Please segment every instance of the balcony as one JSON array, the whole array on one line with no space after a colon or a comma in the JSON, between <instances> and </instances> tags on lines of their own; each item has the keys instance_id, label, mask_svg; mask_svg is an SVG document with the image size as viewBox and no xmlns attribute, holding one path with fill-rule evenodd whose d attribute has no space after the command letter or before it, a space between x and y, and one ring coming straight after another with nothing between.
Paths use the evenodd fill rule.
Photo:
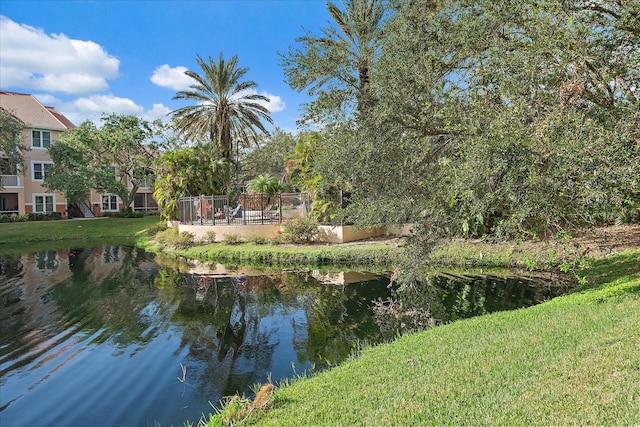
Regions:
<instances>
[{"instance_id":1,"label":"balcony","mask_svg":"<svg viewBox=\"0 0 640 427\"><path fill-rule=\"evenodd\" d=\"M0 175L0 187L4 188L13 187L19 187L20 182L19 180L19 176L17 175Z\"/></svg>"}]
</instances>

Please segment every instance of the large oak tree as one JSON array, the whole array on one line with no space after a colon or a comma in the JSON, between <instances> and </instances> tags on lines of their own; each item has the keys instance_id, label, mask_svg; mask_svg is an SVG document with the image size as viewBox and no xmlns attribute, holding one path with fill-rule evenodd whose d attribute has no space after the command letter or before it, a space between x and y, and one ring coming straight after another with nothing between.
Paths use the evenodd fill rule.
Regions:
<instances>
[{"instance_id":1,"label":"large oak tree","mask_svg":"<svg viewBox=\"0 0 640 427\"><path fill-rule=\"evenodd\" d=\"M48 149L54 164L45 177L45 186L50 189L63 192L71 204L85 199L90 189L118 195L126 208L130 207L142 182L152 178L152 162L157 153L151 139L153 132L149 123L137 117L112 114L102 116L102 127L98 127L90 121L83 122L79 127L69 130L54 144Z\"/></svg>"}]
</instances>

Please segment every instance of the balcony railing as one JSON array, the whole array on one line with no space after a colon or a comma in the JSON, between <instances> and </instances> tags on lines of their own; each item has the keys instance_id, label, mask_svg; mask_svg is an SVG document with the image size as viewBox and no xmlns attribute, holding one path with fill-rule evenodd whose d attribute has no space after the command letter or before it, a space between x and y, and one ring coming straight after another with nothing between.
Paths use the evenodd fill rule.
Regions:
<instances>
[{"instance_id":1,"label":"balcony railing","mask_svg":"<svg viewBox=\"0 0 640 427\"><path fill-rule=\"evenodd\" d=\"M0 175L0 183L1 183L0 187L6 188L9 187L18 187L19 185L19 176L17 175Z\"/></svg>"}]
</instances>

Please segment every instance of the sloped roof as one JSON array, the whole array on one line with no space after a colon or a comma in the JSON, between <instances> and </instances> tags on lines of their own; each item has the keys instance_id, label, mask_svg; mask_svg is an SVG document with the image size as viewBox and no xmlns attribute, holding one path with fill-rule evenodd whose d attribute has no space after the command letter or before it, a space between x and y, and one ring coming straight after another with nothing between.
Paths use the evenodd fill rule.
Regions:
<instances>
[{"instance_id":1,"label":"sloped roof","mask_svg":"<svg viewBox=\"0 0 640 427\"><path fill-rule=\"evenodd\" d=\"M33 95L7 91L0 91L0 108L6 110L25 123L28 127L35 128L40 128L56 130L63 130L75 127L72 122L54 108L43 106Z\"/></svg>"},{"instance_id":2,"label":"sloped roof","mask_svg":"<svg viewBox=\"0 0 640 427\"><path fill-rule=\"evenodd\" d=\"M76 126L65 116L54 107L50 106L46 106L47 110L56 117L56 119L60 121L66 128L75 128Z\"/></svg>"}]
</instances>

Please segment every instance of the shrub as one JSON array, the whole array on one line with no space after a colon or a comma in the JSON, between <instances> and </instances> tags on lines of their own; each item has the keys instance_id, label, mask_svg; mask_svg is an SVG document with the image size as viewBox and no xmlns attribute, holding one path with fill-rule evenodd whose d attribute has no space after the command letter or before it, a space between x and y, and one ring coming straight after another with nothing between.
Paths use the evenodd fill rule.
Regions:
<instances>
[{"instance_id":1,"label":"shrub","mask_svg":"<svg viewBox=\"0 0 640 427\"><path fill-rule=\"evenodd\" d=\"M184 249L190 247L192 247L195 243L195 236L193 233L185 231L178 234L178 236L174 244L175 247L180 249Z\"/></svg>"},{"instance_id":2,"label":"shrub","mask_svg":"<svg viewBox=\"0 0 640 427\"><path fill-rule=\"evenodd\" d=\"M131 208L126 208L118 212L113 212L105 213L105 216L119 218L140 218L144 217L144 212L142 211L135 211Z\"/></svg>"},{"instance_id":3,"label":"shrub","mask_svg":"<svg viewBox=\"0 0 640 427\"><path fill-rule=\"evenodd\" d=\"M11 215L12 218L14 222L24 222L28 221L28 215L25 214L21 215L13 214L15 215Z\"/></svg>"},{"instance_id":4,"label":"shrub","mask_svg":"<svg viewBox=\"0 0 640 427\"><path fill-rule=\"evenodd\" d=\"M215 231L211 230L210 230L205 233L205 235L200 239L200 243L207 244L215 243L216 235Z\"/></svg>"},{"instance_id":5,"label":"shrub","mask_svg":"<svg viewBox=\"0 0 640 427\"><path fill-rule=\"evenodd\" d=\"M233 245L239 244L243 242L239 235L231 233L226 235L225 236L223 240L226 244Z\"/></svg>"},{"instance_id":6,"label":"shrub","mask_svg":"<svg viewBox=\"0 0 640 427\"><path fill-rule=\"evenodd\" d=\"M310 218L298 218L285 222L283 225L283 230L282 237L285 242L294 243L308 243L318 235L318 222Z\"/></svg>"},{"instance_id":7,"label":"shrub","mask_svg":"<svg viewBox=\"0 0 640 427\"><path fill-rule=\"evenodd\" d=\"M159 232L167 230L168 227L165 221L160 221L147 229L146 231L148 236L154 236L158 234Z\"/></svg>"},{"instance_id":8,"label":"shrub","mask_svg":"<svg viewBox=\"0 0 640 427\"><path fill-rule=\"evenodd\" d=\"M263 236L257 235L253 235L249 237L249 241L252 243L259 245L263 245L269 243L269 239Z\"/></svg>"},{"instance_id":9,"label":"shrub","mask_svg":"<svg viewBox=\"0 0 640 427\"><path fill-rule=\"evenodd\" d=\"M48 213L33 213L21 215L16 214L6 215L0 215L0 223L20 222L33 221L39 221L58 220L62 219L62 215L57 212L52 212Z\"/></svg>"},{"instance_id":10,"label":"shrub","mask_svg":"<svg viewBox=\"0 0 640 427\"><path fill-rule=\"evenodd\" d=\"M156 233L155 239L159 244L164 245L173 245L176 240L177 240L178 236L178 228L167 228Z\"/></svg>"}]
</instances>

